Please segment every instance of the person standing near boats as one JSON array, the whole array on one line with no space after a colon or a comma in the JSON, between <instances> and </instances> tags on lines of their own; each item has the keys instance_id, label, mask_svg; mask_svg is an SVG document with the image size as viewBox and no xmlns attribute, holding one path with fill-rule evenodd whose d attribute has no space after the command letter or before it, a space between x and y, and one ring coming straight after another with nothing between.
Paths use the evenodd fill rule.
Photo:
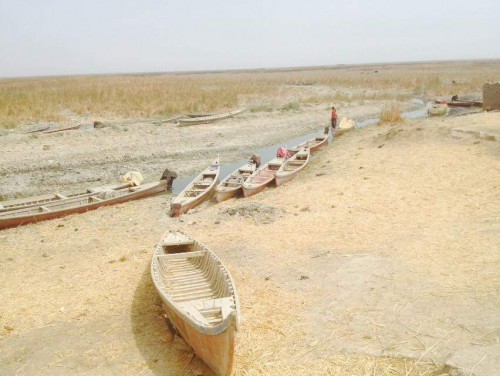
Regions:
<instances>
[{"instance_id":1,"label":"person standing near boats","mask_svg":"<svg viewBox=\"0 0 500 376\"><path fill-rule=\"evenodd\" d=\"M332 106L331 119L331 124L332 130L335 130L337 127L337 119L338 117L337 112L334 106Z\"/></svg>"}]
</instances>

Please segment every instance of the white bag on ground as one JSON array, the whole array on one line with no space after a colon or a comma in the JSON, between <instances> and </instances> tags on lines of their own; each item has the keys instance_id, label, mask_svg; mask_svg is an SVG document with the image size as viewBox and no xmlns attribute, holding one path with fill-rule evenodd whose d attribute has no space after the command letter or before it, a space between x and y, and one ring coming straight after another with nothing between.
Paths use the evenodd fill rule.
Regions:
<instances>
[{"instance_id":1,"label":"white bag on ground","mask_svg":"<svg viewBox=\"0 0 500 376\"><path fill-rule=\"evenodd\" d=\"M144 179L141 173L137 171L130 171L132 172L128 172L123 176L121 178L122 183L128 184L132 186L139 186L144 180Z\"/></svg>"}]
</instances>

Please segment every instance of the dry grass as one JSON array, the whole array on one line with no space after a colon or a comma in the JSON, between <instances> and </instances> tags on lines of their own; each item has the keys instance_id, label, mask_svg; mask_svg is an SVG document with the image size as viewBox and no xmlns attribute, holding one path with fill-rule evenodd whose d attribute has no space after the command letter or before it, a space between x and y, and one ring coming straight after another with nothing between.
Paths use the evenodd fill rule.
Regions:
<instances>
[{"instance_id":1,"label":"dry grass","mask_svg":"<svg viewBox=\"0 0 500 376\"><path fill-rule=\"evenodd\" d=\"M474 93L480 95L480 89L483 82L497 79L500 74L500 61L472 62L350 66L334 68L192 74L89 76L0 80L0 127L12 128L21 123L43 121L59 121L68 120L73 116L87 116L97 118L139 118L168 116L185 112L215 111L242 106L254 107L256 112L282 107L291 102L301 102L321 104L329 104L333 102L350 102L354 100L399 100L417 96L449 95L459 93Z\"/></svg>"},{"instance_id":2,"label":"dry grass","mask_svg":"<svg viewBox=\"0 0 500 376\"><path fill-rule=\"evenodd\" d=\"M397 102L392 102L384 107L381 112L380 117L378 124L394 124L403 122L402 112L401 105Z\"/></svg>"}]
</instances>

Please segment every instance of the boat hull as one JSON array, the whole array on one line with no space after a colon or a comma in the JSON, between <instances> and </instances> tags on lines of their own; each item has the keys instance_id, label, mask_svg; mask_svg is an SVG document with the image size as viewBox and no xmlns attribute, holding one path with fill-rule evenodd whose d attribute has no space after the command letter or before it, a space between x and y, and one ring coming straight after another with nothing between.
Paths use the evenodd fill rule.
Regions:
<instances>
[{"instance_id":1,"label":"boat hull","mask_svg":"<svg viewBox=\"0 0 500 376\"><path fill-rule=\"evenodd\" d=\"M202 124L213 123L217 121L223 120L242 113L246 109L242 109L234 111L223 114L200 117L190 117L183 119L182 118L178 120L178 126L180 127L192 125Z\"/></svg>"},{"instance_id":2,"label":"boat hull","mask_svg":"<svg viewBox=\"0 0 500 376\"><path fill-rule=\"evenodd\" d=\"M216 190L216 194L215 194L217 202L222 202L229 199L237 196L242 195L242 188L240 187L232 190L226 190L222 191L220 190Z\"/></svg>"},{"instance_id":3,"label":"boat hull","mask_svg":"<svg viewBox=\"0 0 500 376\"><path fill-rule=\"evenodd\" d=\"M170 208L170 216L175 217L185 213L191 209L212 198L215 192L215 189L218 183L220 171L219 159L217 157L210 166L204 170L189 184L176 197L172 198Z\"/></svg>"},{"instance_id":4,"label":"boat hull","mask_svg":"<svg viewBox=\"0 0 500 376\"><path fill-rule=\"evenodd\" d=\"M335 131L334 136L337 137L342 135L354 129L354 125L353 127L345 128L339 128L335 129Z\"/></svg>"},{"instance_id":5,"label":"boat hull","mask_svg":"<svg viewBox=\"0 0 500 376\"><path fill-rule=\"evenodd\" d=\"M270 180L270 181L260 185L251 187L243 185L242 187L243 195L246 198L252 196L261 192L272 183L272 180Z\"/></svg>"},{"instance_id":6,"label":"boat hull","mask_svg":"<svg viewBox=\"0 0 500 376\"><path fill-rule=\"evenodd\" d=\"M214 196L215 190L215 186L214 186L205 193L197 197L193 200L185 204L177 203L172 203L171 207L171 211L170 215L173 217L177 217L185 213L204 202L210 199Z\"/></svg>"},{"instance_id":7,"label":"boat hull","mask_svg":"<svg viewBox=\"0 0 500 376\"><path fill-rule=\"evenodd\" d=\"M172 323L179 332L183 338L192 348L198 357L202 359L217 375L230 375L232 369L234 354L235 333L236 329L233 325L228 328L222 333L215 335L210 335L202 333L192 326L176 313L177 312L169 307L169 302L162 297L163 305L165 312Z\"/></svg>"},{"instance_id":8,"label":"boat hull","mask_svg":"<svg viewBox=\"0 0 500 376\"><path fill-rule=\"evenodd\" d=\"M167 181L160 181L158 184L150 188L136 191L126 195L85 205L54 211L44 212L16 217L9 217L0 219L0 229L5 229L52 219L60 218L68 215L87 212L88 211L95 210L101 207L114 205L154 195L164 191L167 189Z\"/></svg>"},{"instance_id":9,"label":"boat hull","mask_svg":"<svg viewBox=\"0 0 500 376\"><path fill-rule=\"evenodd\" d=\"M188 345L192 347L194 351L217 375L227 376L231 373L234 355L235 333L239 329L240 317L239 299L233 280L228 271L215 254L202 244L180 232L167 232L156 248L151 264L151 275L153 283L162 301L167 318Z\"/></svg>"}]
</instances>

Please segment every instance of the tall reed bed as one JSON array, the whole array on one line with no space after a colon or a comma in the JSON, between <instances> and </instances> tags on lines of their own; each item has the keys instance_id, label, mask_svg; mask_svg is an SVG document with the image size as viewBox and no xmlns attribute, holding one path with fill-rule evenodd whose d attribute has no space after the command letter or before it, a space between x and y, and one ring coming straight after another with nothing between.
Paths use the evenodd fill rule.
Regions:
<instances>
[{"instance_id":1,"label":"tall reed bed","mask_svg":"<svg viewBox=\"0 0 500 376\"><path fill-rule=\"evenodd\" d=\"M331 68L267 70L193 74L122 75L58 77L23 79L0 79L0 127L14 127L20 123L42 121L62 121L74 116L89 116L97 118L139 118L168 116L186 112L219 111L240 106L251 106L255 111L284 108L284 103L299 102L325 104L341 101L350 102L354 100L400 100L415 96L447 95L473 92L479 94L483 82L500 78L500 61L476 62L406 64L351 66ZM326 92L317 88L327 88ZM281 99L283 103L275 103Z\"/></svg>"}]
</instances>

